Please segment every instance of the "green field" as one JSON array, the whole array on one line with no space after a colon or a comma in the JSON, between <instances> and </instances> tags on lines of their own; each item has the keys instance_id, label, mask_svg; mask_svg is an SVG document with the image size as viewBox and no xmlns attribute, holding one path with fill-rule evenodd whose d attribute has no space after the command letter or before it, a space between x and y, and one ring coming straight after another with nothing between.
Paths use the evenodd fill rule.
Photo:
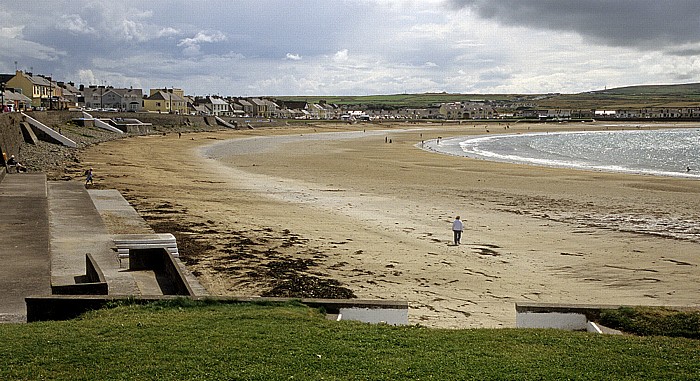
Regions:
<instances>
[{"instance_id":1,"label":"green field","mask_svg":"<svg viewBox=\"0 0 700 381\"><path fill-rule=\"evenodd\" d=\"M550 330L485 329L469 330L446 330L328 321L319 311L300 305L211 304L182 302L182 306L125 306L93 312L73 321L32 323L20 325L0 324L0 380L364 380L561 380L692 380L700 378L700 346L696 340L664 337L608 336Z\"/></svg>"}]
</instances>

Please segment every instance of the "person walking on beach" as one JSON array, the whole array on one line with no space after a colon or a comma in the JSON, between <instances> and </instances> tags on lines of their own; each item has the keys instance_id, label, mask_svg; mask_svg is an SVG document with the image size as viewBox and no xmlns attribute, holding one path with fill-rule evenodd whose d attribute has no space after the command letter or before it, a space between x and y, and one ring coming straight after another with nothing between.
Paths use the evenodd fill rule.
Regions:
<instances>
[{"instance_id":1,"label":"person walking on beach","mask_svg":"<svg viewBox=\"0 0 700 381\"><path fill-rule=\"evenodd\" d=\"M86 172L85 171L86 179L85 185L87 186L89 182L90 185L94 185L93 180L93 168L89 168Z\"/></svg>"},{"instance_id":2,"label":"person walking on beach","mask_svg":"<svg viewBox=\"0 0 700 381\"><path fill-rule=\"evenodd\" d=\"M453 221L452 228L454 236L454 245L456 246L460 244L462 232L463 230L463 224L461 220L460 221L460 216L456 216L455 220Z\"/></svg>"}]
</instances>

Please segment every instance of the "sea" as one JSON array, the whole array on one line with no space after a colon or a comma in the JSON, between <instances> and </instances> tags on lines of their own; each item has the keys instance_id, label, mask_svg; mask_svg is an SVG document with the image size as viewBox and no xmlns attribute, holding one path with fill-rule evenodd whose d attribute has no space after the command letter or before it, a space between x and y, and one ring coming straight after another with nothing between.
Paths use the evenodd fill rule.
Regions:
<instances>
[{"instance_id":1,"label":"sea","mask_svg":"<svg viewBox=\"0 0 700 381\"><path fill-rule=\"evenodd\" d=\"M425 142L423 148L441 153L504 162L576 169L650 175L679 177L700 179L700 124L698 128L654 129L654 125L629 125L630 129L618 130L626 126L616 125L606 126L611 130L591 131L508 134L497 134L456 137Z\"/></svg>"}]
</instances>

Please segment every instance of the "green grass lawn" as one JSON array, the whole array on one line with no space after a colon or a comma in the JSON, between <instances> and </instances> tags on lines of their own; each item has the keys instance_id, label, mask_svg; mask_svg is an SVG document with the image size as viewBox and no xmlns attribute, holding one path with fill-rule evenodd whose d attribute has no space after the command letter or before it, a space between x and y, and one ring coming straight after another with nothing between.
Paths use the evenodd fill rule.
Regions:
<instances>
[{"instance_id":1,"label":"green grass lawn","mask_svg":"<svg viewBox=\"0 0 700 381\"><path fill-rule=\"evenodd\" d=\"M486 329L470 330L437 330L412 326L400 327L329 321L318 311L301 305L201 304L195 306L124 306L94 312L74 321L33 323L22 325L0 325L0 380L367 380L505 380L585 380L700 379L700 342L691 339L658 337L606 336L550 330Z\"/></svg>"}]
</instances>

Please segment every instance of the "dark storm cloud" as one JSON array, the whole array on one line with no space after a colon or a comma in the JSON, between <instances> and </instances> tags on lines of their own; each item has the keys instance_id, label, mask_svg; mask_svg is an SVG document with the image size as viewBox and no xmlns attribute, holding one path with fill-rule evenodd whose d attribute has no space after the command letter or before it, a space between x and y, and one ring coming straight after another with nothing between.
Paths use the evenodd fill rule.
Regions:
<instances>
[{"instance_id":1,"label":"dark storm cloud","mask_svg":"<svg viewBox=\"0 0 700 381\"><path fill-rule=\"evenodd\" d=\"M669 51L672 55L675 47L691 44L700 43L700 1L694 0L663 1L655 0L551 0L534 1L520 0L448 0L452 5L461 9L469 9L481 18L494 20L505 25L574 32L597 43L612 46L630 47L645 50Z\"/></svg>"}]
</instances>

